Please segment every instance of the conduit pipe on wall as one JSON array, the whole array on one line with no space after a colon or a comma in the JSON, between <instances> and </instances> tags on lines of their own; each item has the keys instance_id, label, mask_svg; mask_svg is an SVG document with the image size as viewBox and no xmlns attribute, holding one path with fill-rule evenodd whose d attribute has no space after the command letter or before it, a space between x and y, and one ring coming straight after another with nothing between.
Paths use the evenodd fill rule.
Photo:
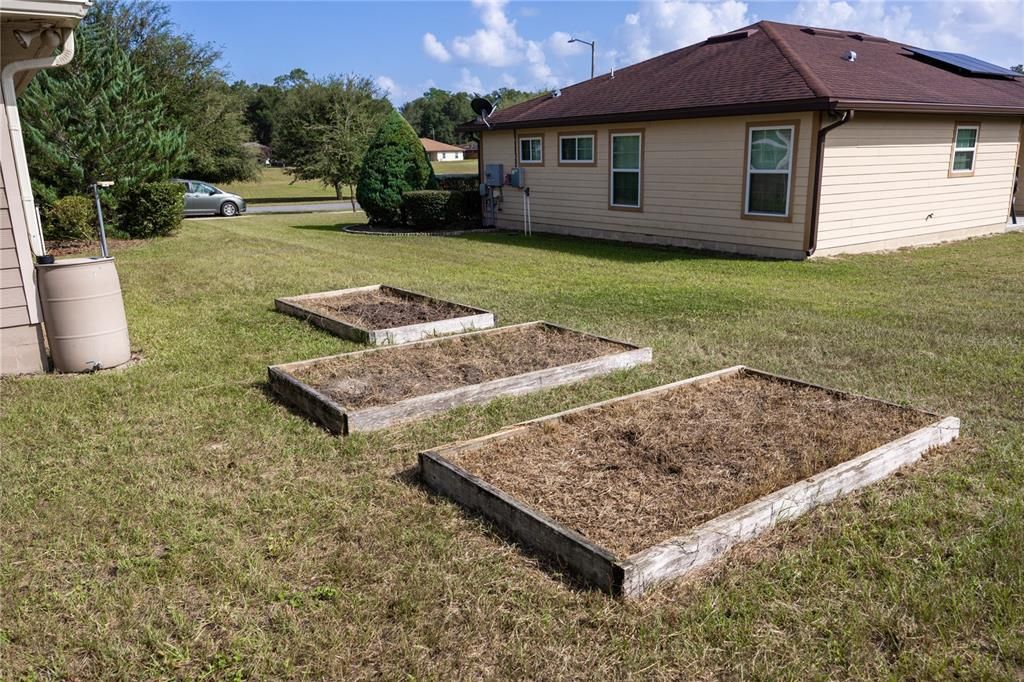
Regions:
<instances>
[{"instance_id":1,"label":"conduit pipe on wall","mask_svg":"<svg viewBox=\"0 0 1024 682\"><path fill-rule=\"evenodd\" d=\"M43 69L64 66L73 59L75 50L74 30L63 29L62 51L54 56L16 61L10 63L0 71L0 86L2 90L6 116L12 141L17 180L23 204L25 218L27 225L32 253L38 257L46 253L31 186L28 165L17 104L14 80L15 75L23 71ZM39 39L45 41L48 33L60 31L52 28L43 31Z\"/></svg>"},{"instance_id":2,"label":"conduit pipe on wall","mask_svg":"<svg viewBox=\"0 0 1024 682\"><path fill-rule=\"evenodd\" d=\"M820 206L821 198L821 187L823 172L823 154L825 139L828 132L845 124L854 118L855 111L851 109L844 111L841 118L819 129L817 137L815 172L813 180L813 196L811 210L811 221L808 239L807 257L812 256L816 250L817 244Z\"/></svg>"}]
</instances>

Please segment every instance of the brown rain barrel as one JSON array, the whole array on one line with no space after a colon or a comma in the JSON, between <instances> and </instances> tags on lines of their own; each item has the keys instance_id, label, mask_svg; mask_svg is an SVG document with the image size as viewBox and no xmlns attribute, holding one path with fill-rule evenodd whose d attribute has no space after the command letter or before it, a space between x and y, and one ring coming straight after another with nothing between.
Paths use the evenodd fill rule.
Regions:
<instances>
[{"instance_id":1,"label":"brown rain barrel","mask_svg":"<svg viewBox=\"0 0 1024 682\"><path fill-rule=\"evenodd\" d=\"M112 257L104 258L76 258L59 260L51 264L36 264L37 275L46 332L55 369L62 372L81 372L118 366L128 361L131 355L125 313L119 279Z\"/></svg>"}]
</instances>

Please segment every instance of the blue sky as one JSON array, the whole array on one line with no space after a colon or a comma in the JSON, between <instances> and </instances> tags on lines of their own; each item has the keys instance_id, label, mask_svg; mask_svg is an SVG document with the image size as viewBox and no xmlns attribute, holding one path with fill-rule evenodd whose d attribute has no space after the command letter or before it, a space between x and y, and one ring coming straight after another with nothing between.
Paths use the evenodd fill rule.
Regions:
<instances>
[{"instance_id":1,"label":"blue sky","mask_svg":"<svg viewBox=\"0 0 1024 682\"><path fill-rule=\"evenodd\" d=\"M481 92L504 86L535 89L565 85L589 77L590 47L566 43L570 35L597 42L597 72L619 67L764 19L863 31L927 48L963 52L1006 66L1024 62L1024 0L946 0L913 2L886 0L801 0L786 2L655 0L620 2L568 2L480 0L435 2L313 2L277 0L193 1L172 1L172 16L180 28L220 47L232 78L265 83L297 66L317 76L354 72L374 78L398 105L432 86Z\"/></svg>"}]
</instances>

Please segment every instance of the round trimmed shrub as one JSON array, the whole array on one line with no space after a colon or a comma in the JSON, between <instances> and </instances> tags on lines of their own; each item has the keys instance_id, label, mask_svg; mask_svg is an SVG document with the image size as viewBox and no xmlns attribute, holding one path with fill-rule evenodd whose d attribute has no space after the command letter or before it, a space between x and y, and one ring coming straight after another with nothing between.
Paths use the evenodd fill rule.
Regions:
<instances>
[{"instance_id":1,"label":"round trimmed shrub","mask_svg":"<svg viewBox=\"0 0 1024 682\"><path fill-rule=\"evenodd\" d=\"M180 226L184 216L184 186L174 182L155 182L153 183L141 183L127 187L118 198L118 212L117 229L130 238L136 239L170 235Z\"/></svg>"},{"instance_id":2,"label":"round trimmed shrub","mask_svg":"<svg viewBox=\"0 0 1024 682\"><path fill-rule=\"evenodd\" d=\"M70 195L56 200L43 210L43 230L45 239L56 242L85 240L95 238L97 234L97 222L93 199L83 195Z\"/></svg>"},{"instance_id":3,"label":"round trimmed shrub","mask_svg":"<svg viewBox=\"0 0 1024 682\"><path fill-rule=\"evenodd\" d=\"M398 111L392 109L371 142L363 161L356 192L358 201L366 213L371 224L394 224L400 222L402 215L402 195L407 192L429 189L435 185L434 175L426 153L415 132Z\"/></svg>"}]
</instances>

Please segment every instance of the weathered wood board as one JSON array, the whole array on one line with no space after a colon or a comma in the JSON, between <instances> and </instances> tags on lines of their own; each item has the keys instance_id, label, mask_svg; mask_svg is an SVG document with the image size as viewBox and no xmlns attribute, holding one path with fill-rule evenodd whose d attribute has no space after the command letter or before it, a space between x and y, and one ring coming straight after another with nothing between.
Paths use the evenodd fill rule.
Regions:
<instances>
[{"instance_id":1,"label":"weathered wood board","mask_svg":"<svg viewBox=\"0 0 1024 682\"><path fill-rule=\"evenodd\" d=\"M621 351L579 362L530 372L410 398L388 405L349 410L295 377L292 372L302 367L342 357L352 357L370 353L399 353L411 347L438 344L465 336L501 334L535 325L566 331L574 331L546 322L536 321L527 323L469 333L455 337L433 338L399 346L391 346L268 367L268 378L271 390L282 401L334 433L345 435L353 432L379 430L403 423L419 420L462 405L482 404L501 396L521 395L553 387L577 382L600 375L650 362L652 358L651 349L580 332L575 333L602 339L621 347Z\"/></svg>"},{"instance_id":2,"label":"weathered wood board","mask_svg":"<svg viewBox=\"0 0 1024 682\"><path fill-rule=\"evenodd\" d=\"M452 444L419 453L420 477L431 489L484 516L524 545L553 556L567 569L588 584L612 594L637 599L656 584L682 576L705 565L735 545L758 536L782 521L794 518L820 505L887 477L903 466L916 462L927 450L950 442L959 436L960 420L955 417L936 418L934 423L717 517L685 533L631 555L621 558L487 483L451 461L456 454L521 434L533 425L558 421L566 416L620 402L641 400L688 386L711 383L742 373L780 380L847 396L851 394L741 366L737 366L524 422L483 437Z\"/></svg>"},{"instance_id":3,"label":"weathered wood board","mask_svg":"<svg viewBox=\"0 0 1024 682\"><path fill-rule=\"evenodd\" d=\"M329 291L275 299L275 308L280 312L300 318L343 338L371 345L396 345L409 343L436 336L493 328L495 324L495 317L492 312L459 303L455 303L387 285L380 284L339 290ZM367 329L333 316L323 314L307 306L310 300L326 297L361 293L375 290L385 290L403 297L438 303L446 303L465 309L468 314L458 317L385 329Z\"/></svg>"}]
</instances>

